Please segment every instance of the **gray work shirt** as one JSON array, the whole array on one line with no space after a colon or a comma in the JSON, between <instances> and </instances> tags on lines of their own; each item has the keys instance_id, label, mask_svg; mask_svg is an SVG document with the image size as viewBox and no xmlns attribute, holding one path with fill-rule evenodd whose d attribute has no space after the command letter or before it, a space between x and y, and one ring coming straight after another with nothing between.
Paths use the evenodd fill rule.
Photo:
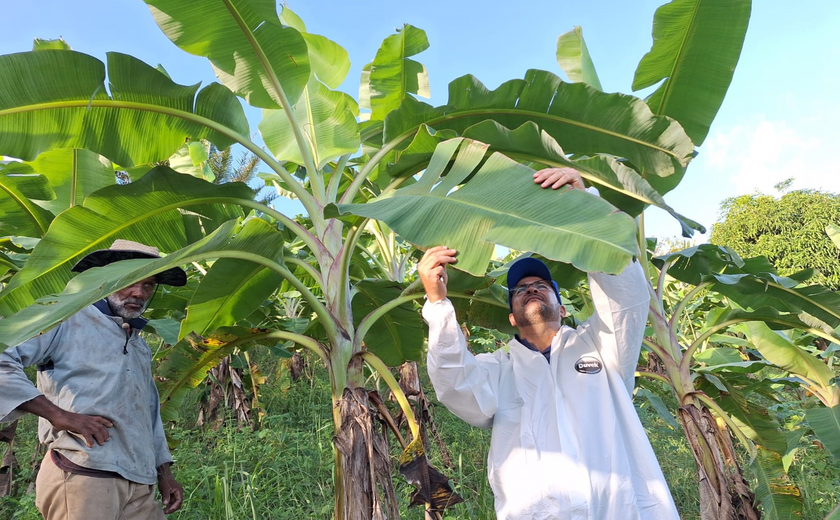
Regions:
<instances>
[{"instance_id":1,"label":"gray work shirt","mask_svg":"<svg viewBox=\"0 0 840 520\"><path fill-rule=\"evenodd\" d=\"M157 481L156 468L172 461L160 418L159 396L152 377L150 349L134 328L126 346L126 331L121 328L122 318L108 315L92 305L77 313L55 328L15 347L0 353L0 422L13 421L25 413L15 409L20 405L42 394L61 409L80 414L97 415L110 419L114 426L108 430L110 438L104 445L88 448L82 436L65 431L56 431L46 419L39 420L39 440L77 465L92 469L115 472L132 482L150 485ZM38 364L37 389L26 376L22 368Z\"/></svg>"}]
</instances>

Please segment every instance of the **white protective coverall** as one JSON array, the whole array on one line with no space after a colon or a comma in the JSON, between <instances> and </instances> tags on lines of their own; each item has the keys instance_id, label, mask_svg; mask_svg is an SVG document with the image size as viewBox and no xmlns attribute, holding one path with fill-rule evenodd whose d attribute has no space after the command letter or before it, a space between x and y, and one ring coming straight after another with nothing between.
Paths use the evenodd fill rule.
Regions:
<instances>
[{"instance_id":1,"label":"white protective coverall","mask_svg":"<svg viewBox=\"0 0 840 520\"><path fill-rule=\"evenodd\" d=\"M509 350L475 356L468 351L450 300L424 304L423 315L429 326L428 371L439 400L464 421L478 427L493 429L488 461L488 477L495 496L495 507L498 519L679 520L679 515L653 451L632 403L635 371L648 312L649 294L641 267L635 260L621 275L590 274L589 281L596 313L575 330L564 325L553 338L549 364L541 353L529 349L513 338L509 344Z\"/></svg>"}]
</instances>

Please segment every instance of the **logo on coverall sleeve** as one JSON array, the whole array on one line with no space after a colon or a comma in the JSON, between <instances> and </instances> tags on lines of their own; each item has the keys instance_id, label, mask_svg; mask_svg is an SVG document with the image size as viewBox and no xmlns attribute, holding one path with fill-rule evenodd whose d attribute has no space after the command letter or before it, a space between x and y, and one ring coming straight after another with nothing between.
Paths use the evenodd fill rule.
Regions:
<instances>
[{"instance_id":1,"label":"logo on coverall sleeve","mask_svg":"<svg viewBox=\"0 0 840 520\"><path fill-rule=\"evenodd\" d=\"M575 362L575 370L580 373L585 374L595 374L599 373L602 369L602 362L596 358L591 356L583 356Z\"/></svg>"}]
</instances>

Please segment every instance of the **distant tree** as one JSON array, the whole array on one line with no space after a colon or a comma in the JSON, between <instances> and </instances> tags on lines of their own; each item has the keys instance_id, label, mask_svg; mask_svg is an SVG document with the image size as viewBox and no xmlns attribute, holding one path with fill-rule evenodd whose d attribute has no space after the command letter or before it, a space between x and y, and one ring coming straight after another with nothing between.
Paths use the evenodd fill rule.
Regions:
<instances>
[{"instance_id":1,"label":"distant tree","mask_svg":"<svg viewBox=\"0 0 840 520\"><path fill-rule=\"evenodd\" d=\"M825 227L830 224L840 224L840 195L817 190L795 190L777 197L763 194L744 195L727 199L722 203L720 221L713 225L710 240L712 244L729 246L743 257L766 256L782 275L786 275L809 267L819 272L812 280L817 283L840 290L840 254L826 234ZM776 187L781 192L789 186L782 183Z\"/></svg>"}]
</instances>

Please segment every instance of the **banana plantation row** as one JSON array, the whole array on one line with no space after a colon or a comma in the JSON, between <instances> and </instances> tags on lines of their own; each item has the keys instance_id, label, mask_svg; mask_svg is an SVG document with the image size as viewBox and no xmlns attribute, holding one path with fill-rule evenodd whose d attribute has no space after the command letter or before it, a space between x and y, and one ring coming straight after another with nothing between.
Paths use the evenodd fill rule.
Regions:
<instances>
[{"instance_id":1,"label":"banana plantation row","mask_svg":"<svg viewBox=\"0 0 840 520\"><path fill-rule=\"evenodd\" d=\"M329 38L307 32L304 22L287 7L278 13L273 2L145 0L158 26L178 48L209 59L219 81L203 87L176 85L164 71L125 54L109 53L105 62L73 50L63 41L37 41L33 51L0 57L0 154L12 159L0 165L0 347L3 351L52 328L105 297L163 271L189 265L186 285L160 289L147 313L150 328L167 343L156 374L163 423L174 421L184 396L230 355L261 343L286 356L305 348L323 363L330 377L335 435L335 519L394 517L390 465L375 423L391 419L382 397L367 387L371 374L388 386L410 426L400 465L423 468L415 501L440 516L423 447L423 426L391 370L422 355L425 334L418 304L425 294L413 271L422 249L444 244L459 251L457 270L450 270L448 289L460 321L508 335L507 264L493 260L496 244L539 256L571 299L569 324L580 323L592 313L584 272L620 273L634 258L642 264L651 298L636 393L683 433L697 463L702 518L797 518L803 498L786 476L793 445L766 407L790 391L808 391L806 417L793 431L818 437L832 457L840 457L840 396L835 369L840 297L827 287L808 284L810 269L782 277L763 257L743 259L726 247L704 245L653 257L645 240L643 210L654 205L672 215L686 237L705 228L670 207L663 197L682 181L724 98L740 54L750 15L750 0L674 0L655 11L652 47L636 68L633 90L656 87L646 99L602 91L579 27L558 38L558 62L570 83L547 71L531 70L491 91L470 74L452 81L446 105L434 107L416 99L429 86L425 68L412 58L430 46L424 31L408 24L387 38L362 74L358 99L337 90L350 69L347 52ZM307 215L294 217L281 213L250 185L219 174L231 146L245 150L270 171L258 176L280 195L300 201ZM113 263L74 275L70 269L91 251L106 249L118 238L159 248L162 256ZM545 167L575 168L601 198L578 190L540 190L532 174ZM256 143L242 103L263 110Z\"/></svg>"}]
</instances>

